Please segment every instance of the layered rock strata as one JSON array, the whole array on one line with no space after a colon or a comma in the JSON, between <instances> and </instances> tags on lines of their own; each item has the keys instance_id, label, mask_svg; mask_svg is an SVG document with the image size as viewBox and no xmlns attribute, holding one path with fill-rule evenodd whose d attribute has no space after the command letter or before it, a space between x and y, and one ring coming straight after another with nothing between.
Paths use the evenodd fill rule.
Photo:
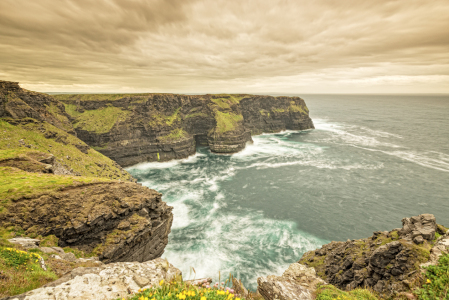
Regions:
<instances>
[{"instance_id":1,"label":"layered rock strata","mask_svg":"<svg viewBox=\"0 0 449 300\"><path fill-rule=\"evenodd\" d=\"M406 292L419 285L421 278L420 265L429 261L432 252L436 252L435 247L441 252L445 242L440 242L441 239L449 238L444 227L436 224L435 217L430 214L424 214L419 216L402 219L403 227L395 230L382 232L375 232L371 238L342 242L332 242L319 249L305 253L299 263L315 268L318 275L324 280L344 290L350 290L360 287L368 287L381 294L385 297L390 297L401 292ZM435 239L435 233L444 236L439 239Z\"/></svg>"},{"instance_id":2,"label":"layered rock strata","mask_svg":"<svg viewBox=\"0 0 449 300\"><path fill-rule=\"evenodd\" d=\"M97 299L120 299L129 297L131 293L136 293L140 289L150 288L152 286L158 286L161 280L168 282L181 276L181 271L174 267L166 261L161 258L142 263L134 262L126 262L114 263L98 267L74 269L71 273L43 287L28 292L23 294L6 298L5 300L45 300L68 299L90 300Z\"/></svg>"},{"instance_id":3,"label":"layered rock strata","mask_svg":"<svg viewBox=\"0 0 449 300\"><path fill-rule=\"evenodd\" d=\"M173 219L172 207L161 201L161 194L155 191L133 183L117 182L106 182L104 183L81 184L68 187L57 192L45 193L39 196L16 199L0 215L0 226L4 227L17 226L25 230L26 235L55 235L59 240L59 247L69 246L97 255L105 263L125 261L137 261L141 262L157 258L161 256L168 241L168 237Z\"/></svg>"},{"instance_id":4,"label":"layered rock strata","mask_svg":"<svg viewBox=\"0 0 449 300\"><path fill-rule=\"evenodd\" d=\"M185 95L163 94L132 94L128 95L54 95L56 99L63 102L79 138L105 155L113 159L123 166L127 166L146 161L164 161L186 157L195 153L197 144L207 146L215 153L233 153L242 150L248 142L252 141L251 134L259 134L263 132L277 132L283 130L302 130L314 128L304 100L298 97L280 97L245 95Z\"/></svg>"}]
</instances>

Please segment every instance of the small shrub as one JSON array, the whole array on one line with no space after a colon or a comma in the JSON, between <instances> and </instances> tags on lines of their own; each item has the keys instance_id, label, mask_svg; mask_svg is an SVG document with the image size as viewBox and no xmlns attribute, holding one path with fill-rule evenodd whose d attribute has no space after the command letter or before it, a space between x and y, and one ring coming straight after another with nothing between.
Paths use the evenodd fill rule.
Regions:
<instances>
[{"instance_id":1,"label":"small shrub","mask_svg":"<svg viewBox=\"0 0 449 300\"><path fill-rule=\"evenodd\" d=\"M427 272L425 273L426 281L422 288L419 289L416 293L419 297L419 299L427 300L436 299L449 299L449 254L443 254L439 260L438 265L434 266L434 265L427 267Z\"/></svg>"}]
</instances>

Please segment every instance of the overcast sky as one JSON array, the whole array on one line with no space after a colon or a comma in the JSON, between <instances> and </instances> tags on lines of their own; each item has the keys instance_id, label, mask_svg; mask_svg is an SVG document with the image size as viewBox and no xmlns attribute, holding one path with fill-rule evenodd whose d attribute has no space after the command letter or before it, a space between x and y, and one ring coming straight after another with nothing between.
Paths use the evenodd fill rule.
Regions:
<instances>
[{"instance_id":1,"label":"overcast sky","mask_svg":"<svg viewBox=\"0 0 449 300\"><path fill-rule=\"evenodd\" d=\"M19 81L23 87L36 91L97 92L145 92L212 93L225 92L266 93L449 93L449 0L400 0L396 1L374 0L370 1L354 0L256 0L35 0L0 0L0 80Z\"/></svg>"}]
</instances>

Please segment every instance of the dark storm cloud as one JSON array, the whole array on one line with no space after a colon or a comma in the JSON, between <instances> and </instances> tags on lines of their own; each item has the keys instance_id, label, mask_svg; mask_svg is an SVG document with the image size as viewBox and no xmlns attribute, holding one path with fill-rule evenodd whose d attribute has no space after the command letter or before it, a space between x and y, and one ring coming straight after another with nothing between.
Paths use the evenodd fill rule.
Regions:
<instances>
[{"instance_id":1,"label":"dark storm cloud","mask_svg":"<svg viewBox=\"0 0 449 300\"><path fill-rule=\"evenodd\" d=\"M245 92L356 92L360 89L372 92L449 92L449 4L446 0L424 1L304 1L272 0L244 1L222 0L146 0L59 1L53 0L28 1L22 0L1 0L0 5L0 78L21 81L28 87L40 90L103 91L153 91L198 92L240 91Z\"/></svg>"}]
</instances>

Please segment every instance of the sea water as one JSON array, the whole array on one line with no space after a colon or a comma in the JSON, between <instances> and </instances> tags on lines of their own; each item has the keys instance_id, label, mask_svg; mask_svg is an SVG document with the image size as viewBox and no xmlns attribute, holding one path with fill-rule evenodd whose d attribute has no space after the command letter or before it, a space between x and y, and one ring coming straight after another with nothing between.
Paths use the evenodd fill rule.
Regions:
<instances>
[{"instance_id":1,"label":"sea water","mask_svg":"<svg viewBox=\"0 0 449 300\"><path fill-rule=\"evenodd\" d=\"M242 152L231 155L215 155L204 147L198 147L197 154L186 159L161 163L143 163L127 169L144 185L163 193L163 201L174 207L174 220L168 244L163 257L183 272L184 278L212 277L217 281L219 272L224 279L231 273L242 280L246 287L256 289L258 276L281 275L288 265L299 260L303 254L333 240L357 239L367 237L377 230L390 230L401 226L401 219L424 213L434 213L438 223L449 226L449 95L394 96L338 95L301 95L306 101L316 129L304 131L291 131L253 136L254 143L248 145Z\"/></svg>"}]
</instances>

